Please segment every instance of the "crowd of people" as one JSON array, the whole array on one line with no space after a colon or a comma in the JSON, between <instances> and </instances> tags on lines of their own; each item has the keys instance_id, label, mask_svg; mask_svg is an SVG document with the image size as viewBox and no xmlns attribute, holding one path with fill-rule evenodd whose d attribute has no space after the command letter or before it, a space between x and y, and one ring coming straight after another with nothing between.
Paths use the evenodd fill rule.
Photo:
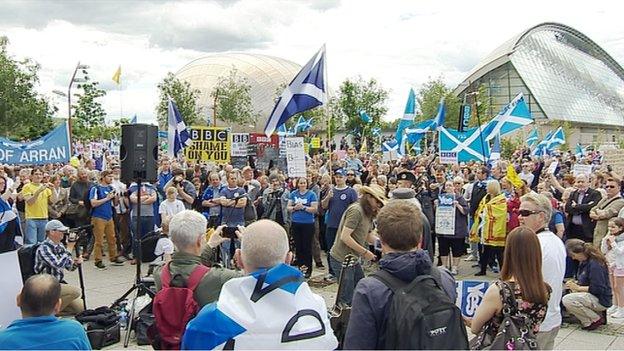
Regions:
<instances>
[{"instance_id":1,"label":"crowd of people","mask_svg":"<svg viewBox=\"0 0 624 351\"><path fill-rule=\"evenodd\" d=\"M113 266L138 263L140 239L162 231L153 254L160 265L154 273L157 291L172 286L184 286L199 266L211 267L194 286L193 296L199 308L197 316L188 323L179 347L206 349L233 342L253 347L253 342L240 335L245 331L262 329L264 347L277 347L283 324L231 316L241 332L227 335L232 329L211 326L226 312L236 310L231 301L249 302L237 294L247 291L265 304L244 307L282 316L303 309L319 313L320 332L298 340L301 347L334 348L380 349L390 346L385 326L395 290L375 276L365 277L366 262L378 261L379 269L407 284L422 275L433 275L449 301L456 301L454 276L460 273L460 259L474 263L474 277L495 274L499 279L489 287L473 318L464 321L476 336L472 348L482 348L497 335L510 295L519 303L515 313L527 314L536 345L541 349L552 349L564 315L579 322L583 329L592 330L607 323L607 316L624 319L624 199L621 194L623 178L606 165L597 151L580 158L567 151L544 157L532 157L529 149L519 149L508 159L486 164L474 161L443 165L434 152L388 160L377 154L360 153L342 144L347 156L315 154L307 159L307 177L290 178L282 170L195 163L161 157L156 181L139 184L121 182L119 161L109 156L107 169L97 170L94 161L82 156L79 167L49 164L40 167L0 166L0 207L8 217L1 223L0 252L14 250L21 244L38 244L35 273L52 276L61 285L52 284L49 278L29 278L22 292L23 299L34 294L27 289L46 289L48 307L22 307L24 318L46 318L53 324L52 314L81 312L79 292L65 283L63 272L91 260L98 269L109 269L105 257ZM310 291L306 283L315 269L327 269L323 278L328 284L337 282L343 271L338 301L351 306L351 317L343 340L337 340L331 331L323 299ZM437 232L436 218L442 196L453 197L454 231L450 234ZM258 292L249 278L266 279L271 285L281 277L289 277L303 293L282 296L288 288ZM79 256L72 252L75 243L63 241L67 229L92 224L91 234L77 243L85 248ZM13 323L2 335L20 333L25 323ZM592 165L592 174L573 172L576 164ZM348 256L357 258L348 270L344 267ZM163 283L164 270L171 279Z\"/></svg>"}]
</instances>

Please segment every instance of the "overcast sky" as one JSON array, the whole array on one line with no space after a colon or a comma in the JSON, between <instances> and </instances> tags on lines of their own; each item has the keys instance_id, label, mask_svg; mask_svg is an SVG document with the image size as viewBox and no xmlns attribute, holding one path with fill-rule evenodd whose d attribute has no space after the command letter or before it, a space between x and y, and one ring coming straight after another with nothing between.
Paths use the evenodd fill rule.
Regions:
<instances>
[{"instance_id":1,"label":"overcast sky","mask_svg":"<svg viewBox=\"0 0 624 351\"><path fill-rule=\"evenodd\" d=\"M390 92L388 120L401 117L409 87L417 89L429 79L441 76L452 86L461 82L471 68L496 47L514 35L541 22L560 22L581 31L605 49L620 64L624 64L624 27L621 23L624 3L617 1L499 1L451 1L439 0L385 1L376 0L364 1L312 0L308 1L252 0L228 1L97 1L0 1L0 35L9 36L9 52L17 58L30 57L41 65L39 90L57 104L63 117L67 114L67 101L52 94L55 89L65 91L77 61L90 65L90 76L109 92L102 102L110 118L118 118L122 110L125 117L137 114L140 122L155 122L154 111L158 95L156 85L169 70L175 72L193 59L217 52L245 52L266 54L281 57L303 65L324 42L327 46L328 76L330 87L335 90L344 79L360 75L366 79L375 78ZM118 65L122 66L123 91L119 91L111 79Z\"/></svg>"}]
</instances>

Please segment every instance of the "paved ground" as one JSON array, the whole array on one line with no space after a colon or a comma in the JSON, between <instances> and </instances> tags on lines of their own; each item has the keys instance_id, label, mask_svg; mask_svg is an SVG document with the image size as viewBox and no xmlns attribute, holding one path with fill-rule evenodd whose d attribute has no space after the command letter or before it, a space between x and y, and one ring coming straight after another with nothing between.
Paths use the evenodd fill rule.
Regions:
<instances>
[{"instance_id":1,"label":"paved ground","mask_svg":"<svg viewBox=\"0 0 624 351\"><path fill-rule=\"evenodd\" d=\"M133 284L135 268L127 263L123 266L114 266L110 265L104 270L95 269L92 261L87 261L84 266L84 274L88 307L93 308L105 305L109 305L124 293ZM624 349L624 320L615 320L611 319L607 325L591 332L581 330L578 325L563 325L558 335L555 348L563 350L576 349L607 350ZM333 306L337 287L336 284L327 286L322 283L322 277L327 271L316 269L310 283L313 290L323 296L329 306ZM462 259L457 280L467 279L476 280L472 274L478 269L471 267L472 262L465 262ZM78 285L78 274L74 272L66 275L66 279L72 284ZM135 340L131 339L129 348L136 349L151 349L151 347L143 346L137 346ZM495 274L488 272L488 276L480 278L491 280L495 278ZM123 348L123 344L116 344L106 349L116 349ZM147 267L143 267L144 275Z\"/></svg>"}]
</instances>

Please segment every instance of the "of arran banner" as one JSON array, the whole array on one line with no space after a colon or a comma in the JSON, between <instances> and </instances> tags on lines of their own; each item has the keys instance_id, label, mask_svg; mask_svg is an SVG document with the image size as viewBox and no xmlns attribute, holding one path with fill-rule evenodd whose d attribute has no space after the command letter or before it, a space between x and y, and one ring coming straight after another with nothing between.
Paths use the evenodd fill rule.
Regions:
<instances>
[{"instance_id":1,"label":"of arran banner","mask_svg":"<svg viewBox=\"0 0 624 351\"><path fill-rule=\"evenodd\" d=\"M28 142L17 142L4 138L0 138L0 163L17 164L27 164L31 165L51 163L62 163L69 162L70 156L70 145L67 124L64 122L53 130L48 134L34 141Z\"/></svg>"}]
</instances>

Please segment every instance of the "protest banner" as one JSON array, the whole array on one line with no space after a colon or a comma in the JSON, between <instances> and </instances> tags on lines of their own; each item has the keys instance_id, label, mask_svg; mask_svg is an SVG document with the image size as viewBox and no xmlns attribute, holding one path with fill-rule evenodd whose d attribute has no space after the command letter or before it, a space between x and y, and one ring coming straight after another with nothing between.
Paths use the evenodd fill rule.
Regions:
<instances>
[{"instance_id":1,"label":"protest banner","mask_svg":"<svg viewBox=\"0 0 624 351\"><path fill-rule=\"evenodd\" d=\"M587 176L588 177L590 177L592 172L592 165L587 165L575 164L573 167L572 171L574 176L576 177L579 175L583 174Z\"/></svg>"},{"instance_id":2,"label":"protest banner","mask_svg":"<svg viewBox=\"0 0 624 351\"><path fill-rule=\"evenodd\" d=\"M226 164L230 162L230 133L228 129L219 127L209 127L195 126L188 129L192 142L190 146L184 149L184 154L189 161L203 161L212 162L216 164Z\"/></svg>"},{"instance_id":3,"label":"protest banner","mask_svg":"<svg viewBox=\"0 0 624 351\"><path fill-rule=\"evenodd\" d=\"M318 137L312 137L311 140L311 148L315 149L319 149L321 146L321 139Z\"/></svg>"},{"instance_id":4,"label":"protest banner","mask_svg":"<svg viewBox=\"0 0 624 351\"><path fill-rule=\"evenodd\" d=\"M248 156L247 150L249 139L249 133L232 133L231 150L231 157L243 156Z\"/></svg>"},{"instance_id":5,"label":"protest banner","mask_svg":"<svg viewBox=\"0 0 624 351\"><path fill-rule=\"evenodd\" d=\"M281 171L286 171L286 159L284 156L280 156L280 138L275 134L269 137L262 133L250 133L249 136L248 151L248 155L255 156L256 160L255 164L257 169L267 170L273 167L278 167Z\"/></svg>"},{"instance_id":6,"label":"protest banner","mask_svg":"<svg viewBox=\"0 0 624 351\"><path fill-rule=\"evenodd\" d=\"M246 166L248 165L248 157L246 156L233 156L232 155L230 164L235 168L240 170Z\"/></svg>"},{"instance_id":7,"label":"protest banner","mask_svg":"<svg viewBox=\"0 0 624 351\"><path fill-rule=\"evenodd\" d=\"M553 161L549 166L547 170L547 173L550 174L554 174L556 169L558 165L558 161Z\"/></svg>"},{"instance_id":8,"label":"protest banner","mask_svg":"<svg viewBox=\"0 0 624 351\"><path fill-rule=\"evenodd\" d=\"M603 158L602 160L604 165L611 165L613 171L619 174L624 174L624 150L620 149L607 149L602 151Z\"/></svg>"},{"instance_id":9,"label":"protest banner","mask_svg":"<svg viewBox=\"0 0 624 351\"><path fill-rule=\"evenodd\" d=\"M455 208L454 204L455 198L453 194L440 194L438 197L438 205L436 209L435 230L436 234L441 235L455 235Z\"/></svg>"},{"instance_id":10,"label":"protest banner","mask_svg":"<svg viewBox=\"0 0 624 351\"><path fill-rule=\"evenodd\" d=\"M12 251L0 254L0 265L5 271L0 278L0 296L5 296L0 302L0 330L4 329L13 321L21 318L21 312L15 303L15 298L22 289L22 282L21 271L17 251Z\"/></svg>"},{"instance_id":11,"label":"protest banner","mask_svg":"<svg viewBox=\"0 0 624 351\"><path fill-rule=\"evenodd\" d=\"M466 280L462 281L457 281L456 283L457 299L456 304L461 311L462 315L468 318L473 318L477 308L483 300L483 298L489 286L489 282L481 281L469 281Z\"/></svg>"},{"instance_id":12,"label":"protest banner","mask_svg":"<svg viewBox=\"0 0 624 351\"><path fill-rule=\"evenodd\" d=\"M447 152L440 152L440 163L443 164L457 164L458 162L457 152L449 151L445 151Z\"/></svg>"},{"instance_id":13,"label":"protest banner","mask_svg":"<svg viewBox=\"0 0 624 351\"><path fill-rule=\"evenodd\" d=\"M71 156L67 123L63 123L54 129L48 134L32 142L15 142L5 138L0 138L0 163L11 164L28 164L33 165L53 163L64 163L68 162Z\"/></svg>"},{"instance_id":14,"label":"protest banner","mask_svg":"<svg viewBox=\"0 0 624 351\"><path fill-rule=\"evenodd\" d=\"M286 138L287 170L287 175L292 178L293 177L306 177L307 174L305 160L304 141L302 137L292 137L290 138Z\"/></svg>"}]
</instances>

